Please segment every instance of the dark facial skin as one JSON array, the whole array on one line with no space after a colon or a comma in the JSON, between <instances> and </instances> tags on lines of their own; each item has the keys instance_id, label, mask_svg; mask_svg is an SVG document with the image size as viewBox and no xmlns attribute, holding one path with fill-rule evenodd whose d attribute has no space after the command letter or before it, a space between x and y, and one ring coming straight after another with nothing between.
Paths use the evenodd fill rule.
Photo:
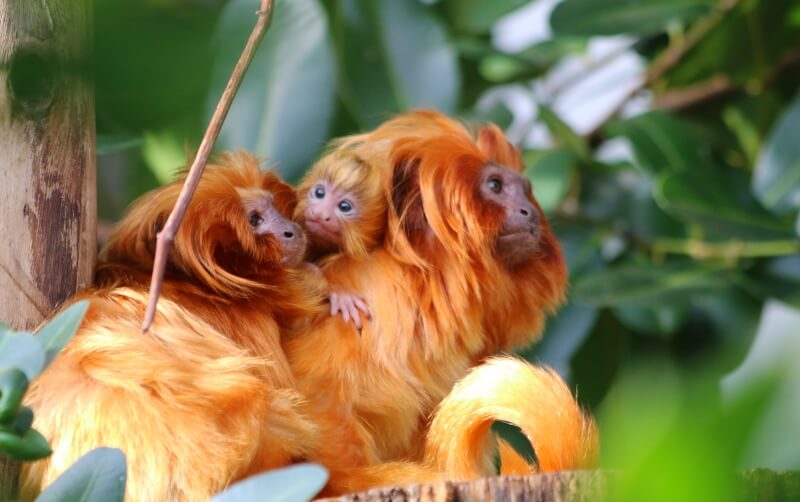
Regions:
<instances>
[{"instance_id":1,"label":"dark facial skin","mask_svg":"<svg viewBox=\"0 0 800 502\"><path fill-rule=\"evenodd\" d=\"M284 255L281 261L282 265L293 266L297 265L303 260L306 249L306 237L299 225L284 217L273 205L271 197L265 197L254 200L246 201L245 206L248 222L256 236L273 235L283 247Z\"/></svg>"},{"instance_id":2,"label":"dark facial skin","mask_svg":"<svg viewBox=\"0 0 800 502\"><path fill-rule=\"evenodd\" d=\"M505 217L496 241L496 251L498 258L511 268L532 258L537 250L541 232L539 213L531 201L531 186L529 181L521 175L503 167L488 163L481 174L480 193L485 200L496 204L503 208Z\"/></svg>"}]
</instances>

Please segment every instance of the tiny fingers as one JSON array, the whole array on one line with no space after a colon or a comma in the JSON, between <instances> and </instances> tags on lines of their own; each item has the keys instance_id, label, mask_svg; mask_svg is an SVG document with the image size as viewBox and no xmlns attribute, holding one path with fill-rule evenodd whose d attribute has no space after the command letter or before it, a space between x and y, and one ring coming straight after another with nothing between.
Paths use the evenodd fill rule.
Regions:
<instances>
[{"instance_id":1,"label":"tiny fingers","mask_svg":"<svg viewBox=\"0 0 800 502\"><path fill-rule=\"evenodd\" d=\"M368 308L366 304L363 300L359 298L355 298L354 301L356 307L364 313L367 318L370 318L370 313Z\"/></svg>"}]
</instances>

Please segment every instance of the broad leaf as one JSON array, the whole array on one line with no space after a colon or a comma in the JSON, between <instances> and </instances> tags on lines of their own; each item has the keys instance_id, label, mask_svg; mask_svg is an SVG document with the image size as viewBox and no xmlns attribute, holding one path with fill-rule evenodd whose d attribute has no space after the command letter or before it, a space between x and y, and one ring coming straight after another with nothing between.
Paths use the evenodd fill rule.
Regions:
<instances>
[{"instance_id":1,"label":"broad leaf","mask_svg":"<svg viewBox=\"0 0 800 502\"><path fill-rule=\"evenodd\" d=\"M523 357L537 364L545 364L554 368L563 378L568 379L570 374L570 361L582 345L594 326L600 309L571 303L560 309L555 318L547 321L546 329L541 341L535 344L530 351L524 353Z\"/></svg>"},{"instance_id":2,"label":"broad leaf","mask_svg":"<svg viewBox=\"0 0 800 502\"><path fill-rule=\"evenodd\" d=\"M244 480L233 485L223 492L213 497L210 502L290 502L310 500L323 488L328 478L328 473L322 466L315 464L300 464L282 469L270 471Z\"/></svg>"},{"instance_id":3,"label":"broad leaf","mask_svg":"<svg viewBox=\"0 0 800 502\"><path fill-rule=\"evenodd\" d=\"M478 33L485 33L489 32L494 24L499 18L528 3L530 0L449 0L447 3L448 10L453 21L457 29L464 31Z\"/></svg>"},{"instance_id":4,"label":"broad leaf","mask_svg":"<svg viewBox=\"0 0 800 502\"><path fill-rule=\"evenodd\" d=\"M779 121L769 138L759 157L753 178L753 190L757 198L769 209L779 214L784 214L800 207L800 140L800 92Z\"/></svg>"},{"instance_id":5,"label":"broad leaf","mask_svg":"<svg viewBox=\"0 0 800 502\"><path fill-rule=\"evenodd\" d=\"M45 352L39 341L32 334L19 332L19 333L7 332L0 335L0 368L17 368L25 374L30 382L41 372L45 365Z\"/></svg>"},{"instance_id":6,"label":"broad leaf","mask_svg":"<svg viewBox=\"0 0 800 502\"><path fill-rule=\"evenodd\" d=\"M636 305L648 305L685 296L688 291L720 287L725 284L725 278L721 275L724 269L720 267L705 266L686 262L659 266L643 264L617 266L585 274L576 281L572 289L572 298L578 302L591 305L604 306L625 304Z\"/></svg>"},{"instance_id":7,"label":"broad leaf","mask_svg":"<svg viewBox=\"0 0 800 502\"><path fill-rule=\"evenodd\" d=\"M276 1L272 22L240 88L221 133L218 147L225 149L249 149L277 164L278 170L286 177L296 177L304 171L324 145L334 110L335 87L333 61L327 18L318 0ZM232 0L226 6L217 33L218 44L213 82L207 101L206 117L210 117L235 64L255 23L258 3L251 0Z\"/></svg>"},{"instance_id":8,"label":"broad leaf","mask_svg":"<svg viewBox=\"0 0 800 502\"><path fill-rule=\"evenodd\" d=\"M582 160L588 160L590 156L588 145L585 140L574 131L549 108L545 106L539 106L539 119L545 124L560 146L567 148Z\"/></svg>"},{"instance_id":9,"label":"broad leaf","mask_svg":"<svg viewBox=\"0 0 800 502\"><path fill-rule=\"evenodd\" d=\"M621 136L627 138L633 147L638 166L652 173L658 173L666 171L682 171L698 169L708 162L708 148L699 142L697 132L687 124L671 115L660 111L653 111L622 121L613 122L606 128L610 136Z\"/></svg>"},{"instance_id":10,"label":"broad leaf","mask_svg":"<svg viewBox=\"0 0 800 502\"><path fill-rule=\"evenodd\" d=\"M66 471L36 499L36 502L84 501L89 502L120 502L124 501L127 466L125 456L121 450L114 448L98 448L91 451L82 457Z\"/></svg>"},{"instance_id":11,"label":"broad leaf","mask_svg":"<svg viewBox=\"0 0 800 502\"><path fill-rule=\"evenodd\" d=\"M29 380L25 374L17 368L9 367L0 369L0 423L7 424L13 421L18 413L20 404L29 384Z\"/></svg>"},{"instance_id":12,"label":"broad leaf","mask_svg":"<svg viewBox=\"0 0 800 502\"><path fill-rule=\"evenodd\" d=\"M448 39L444 26L434 15L431 8L417 1L391 0L376 2L365 0L343 0L336 4L333 16L337 47L336 54L339 71L339 93L346 107L362 128L371 128L386 119L388 115L411 108L430 107L451 113L457 104L461 81L455 47Z\"/></svg>"},{"instance_id":13,"label":"broad leaf","mask_svg":"<svg viewBox=\"0 0 800 502\"><path fill-rule=\"evenodd\" d=\"M77 331L88 309L89 305L89 301L79 301L67 308L46 324L40 328L36 334L36 338L40 343L45 351L45 366L49 365L58 354L66 345L71 339Z\"/></svg>"},{"instance_id":14,"label":"broad leaf","mask_svg":"<svg viewBox=\"0 0 800 502\"><path fill-rule=\"evenodd\" d=\"M670 24L676 22L688 22L707 12L714 2L709 0L565 0L554 9L550 19L553 30L559 34L591 36L626 34L637 34L646 35L663 31Z\"/></svg>"},{"instance_id":15,"label":"broad leaf","mask_svg":"<svg viewBox=\"0 0 800 502\"><path fill-rule=\"evenodd\" d=\"M525 160L528 165L524 173L532 183L534 195L545 213L549 213L558 207L568 192L578 159L576 155L567 149L555 149L544 152L533 161L526 153Z\"/></svg>"}]
</instances>

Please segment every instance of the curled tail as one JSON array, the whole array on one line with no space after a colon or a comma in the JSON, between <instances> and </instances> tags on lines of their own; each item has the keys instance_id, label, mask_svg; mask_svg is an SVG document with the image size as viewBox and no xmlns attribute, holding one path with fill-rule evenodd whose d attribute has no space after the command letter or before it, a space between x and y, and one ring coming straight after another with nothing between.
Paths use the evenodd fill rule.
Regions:
<instances>
[{"instance_id":1,"label":"curled tail","mask_svg":"<svg viewBox=\"0 0 800 502\"><path fill-rule=\"evenodd\" d=\"M438 407L430 426L426 448L426 460L450 478L468 479L493 473L490 443L494 438L489 429L495 421L507 422L520 428L532 445L536 453L538 466L528 470L542 472L579 469L592 466L596 459L598 447L598 435L594 421L578 404L562 379L551 369L531 365L520 359L508 357L496 357L475 368L459 382ZM503 473L519 473L520 466L527 463L506 444L501 444L501 460L506 460L508 467Z\"/></svg>"}]
</instances>

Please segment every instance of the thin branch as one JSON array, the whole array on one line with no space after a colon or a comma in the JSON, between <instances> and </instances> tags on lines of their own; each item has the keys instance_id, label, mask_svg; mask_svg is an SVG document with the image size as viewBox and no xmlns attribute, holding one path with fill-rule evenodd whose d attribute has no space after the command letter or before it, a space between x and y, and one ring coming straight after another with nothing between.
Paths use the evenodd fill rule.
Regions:
<instances>
[{"instance_id":1,"label":"thin branch","mask_svg":"<svg viewBox=\"0 0 800 502\"><path fill-rule=\"evenodd\" d=\"M667 48L652 64L644 76L631 88L626 96L615 109L610 112L607 116L595 129L586 136L591 139L597 138L602 128L610 121L619 114L627 103L641 91L662 77L672 68L681 61L683 57L701 41L731 12L739 5L740 0L722 0L710 14L694 24L683 39Z\"/></svg>"},{"instance_id":2,"label":"thin branch","mask_svg":"<svg viewBox=\"0 0 800 502\"><path fill-rule=\"evenodd\" d=\"M163 228L158 234L148 303L142 328L146 332L150 327L154 319L170 246L198 184L210 154L235 95L262 39L271 22L273 6L273 0L262 0L260 9L257 13L257 20L254 28L225 88L211 119L185 181L177 201Z\"/></svg>"}]
</instances>

